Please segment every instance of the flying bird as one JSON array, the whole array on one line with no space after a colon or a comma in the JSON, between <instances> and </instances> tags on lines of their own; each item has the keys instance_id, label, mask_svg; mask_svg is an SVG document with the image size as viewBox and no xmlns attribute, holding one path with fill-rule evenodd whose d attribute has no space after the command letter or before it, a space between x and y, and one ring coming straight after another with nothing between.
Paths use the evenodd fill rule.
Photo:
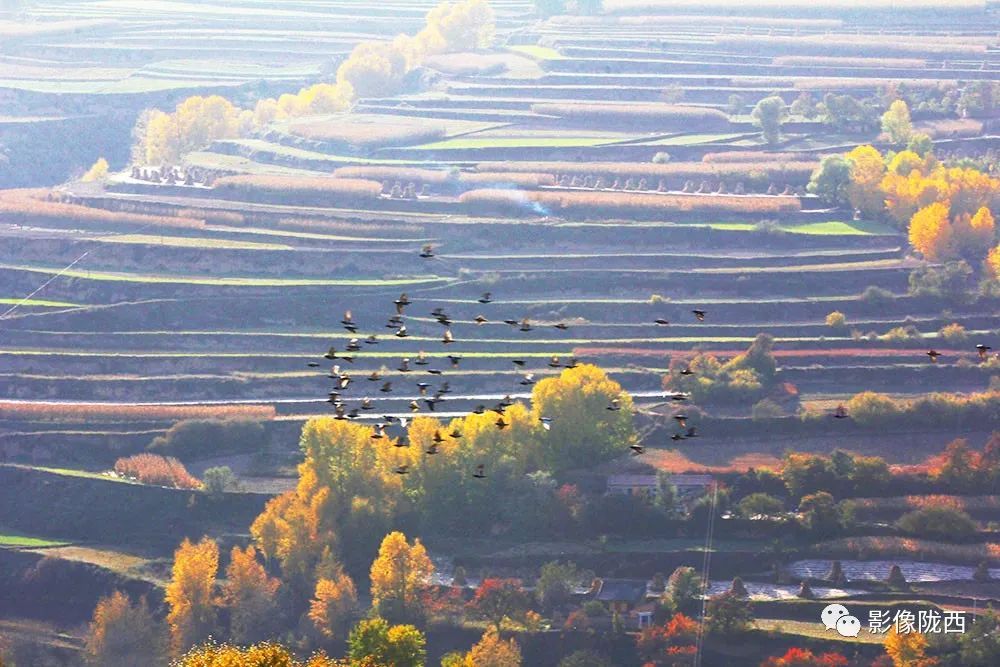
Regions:
<instances>
[{"instance_id":1,"label":"flying bird","mask_svg":"<svg viewBox=\"0 0 1000 667\"><path fill-rule=\"evenodd\" d=\"M433 248L432 244L427 244L422 247L421 252L419 256L426 259L434 257Z\"/></svg>"},{"instance_id":2,"label":"flying bird","mask_svg":"<svg viewBox=\"0 0 1000 667\"><path fill-rule=\"evenodd\" d=\"M678 425L682 428L686 427L686 422L687 416L684 414L677 414L672 417L678 422Z\"/></svg>"},{"instance_id":3,"label":"flying bird","mask_svg":"<svg viewBox=\"0 0 1000 667\"><path fill-rule=\"evenodd\" d=\"M371 334L366 338L364 342L367 344L372 345L377 345L378 343L377 337L375 334Z\"/></svg>"},{"instance_id":4,"label":"flying bird","mask_svg":"<svg viewBox=\"0 0 1000 667\"><path fill-rule=\"evenodd\" d=\"M435 430L433 437L433 439L434 443L439 444L444 441L444 439L441 435L440 431L439 430Z\"/></svg>"},{"instance_id":5,"label":"flying bird","mask_svg":"<svg viewBox=\"0 0 1000 667\"><path fill-rule=\"evenodd\" d=\"M527 373L524 377L519 383L520 385L525 386L529 386L534 384L535 382L533 373Z\"/></svg>"},{"instance_id":6,"label":"flying bird","mask_svg":"<svg viewBox=\"0 0 1000 667\"><path fill-rule=\"evenodd\" d=\"M351 310L346 310L344 316L341 322L345 329L351 333L355 333L357 331L357 327L353 320Z\"/></svg>"},{"instance_id":7,"label":"flying bird","mask_svg":"<svg viewBox=\"0 0 1000 667\"><path fill-rule=\"evenodd\" d=\"M694 373L688 366L680 371L680 375L685 376L689 376L694 374Z\"/></svg>"},{"instance_id":8,"label":"flying bird","mask_svg":"<svg viewBox=\"0 0 1000 667\"><path fill-rule=\"evenodd\" d=\"M511 361L515 366L522 367L525 365L525 361L520 359L512 359Z\"/></svg>"},{"instance_id":9,"label":"flying bird","mask_svg":"<svg viewBox=\"0 0 1000 667\"><path fill-rule=\"evenodd\" d=\"M644 446L640 444L634 444L629 446L631 450L634 453L631 455L636 456L640 455L644 453Z\"/></svg>"},{"instance_id":10,"label":"flying bird","mask_svg":"<svg viewBox=\"0 0 1000 667\"><path fill-rule=\"evenodd\" d=\"M392 391L391 387L392 383L391 381L387 381L385 382L384 382L379 391L383 393L389 393Z\"/></svg>"},{"instance_id":11,"label":"flying bird","mask_svg":"<svg viewBox=\"0 0 1000 667\"><path fill-rule=\"evenodd\" d=\"M503 430L508 424L503 418L502 413L495 422L495 424L499 430Z\"/></svg>"},{"instance_id":12,"label":"flying bird","mask_svg":"<svg viewBox=\"0 0 1000 667\"><path fill-rule=\"evenodd\" d=\"M345 348L348 352L355 351L360 351L361 348L359 339L355 338L351 338Z\"/></svg>"},{"instance_id":13,"label":"flying bird","mask_svg":"<svg viewBox=\"0 0 1000 667\"><path fill-rule=\"evenodd\" d=\"M407 464L401 464L395 468L394 473L401 475L405 475L409 473L408 466Z\"/></svg>"},{"instance_id":14,"label":"flying bird","mask_svg":"<svg viewBox=\"0 0 1000 667\"><path fill-rule=\"evenodd\" d=\"M557 368L562 365L559 356L553 356L548 363L548 367Z\"/></svg>"},{"instance_id":15,"label":"flying bird","mask_svg":"<svg viewBox=\"0 0 1000 667\"><path fill-rule=\"evenodd\" d=\"M424 382L420 382L416 384L418 385L417 386L421 396L426 395L427 388L429 387L429 384Z\"/></svg>"},{"instance_id":16,"label":"flying bird","mask_svg":"<svg viewBox=\"0 0 1000 667\"><path fill-rule=\"evenodd\" d=\"M380 439L384 438L384 429L382 424L376 424L373 432L371 436L372 439Z\"/></svg>"},{"instance_id":17,"label":"flying bird","mask_svg":"<svg viewBox=\"0 0 1000 667\"><path fill-rule=\"evenodd\" d=\"M541 424L543 429L547 431L551 429L551 418L542 416L543 417L539 417L539 421Z\"/></svg>"},{"instance_id":18,"label":"flying bird","mask_svg":"<svg viewBox=\"0 0 1000 667\"><path fill-rule=\"evenodd\" d=\"M362 410L370 410L374 407L370 398L365 397L362 401L361 406L360 406Z\"/></svg>"},{"instance_id":19,"label":"flying bird","mask_svg":"<svg viewBox=\"0 0 1000 667\"><path fill-rule=\"evenodd\" d=\"M403 358L400 365L397 370L403 373L410 372L409 364L410 362L409 358Z\"/></svg>"},{"instance_id":20,"label":"flying bird","mask_svg":"<svg viewBox=\"0 0 1000 667\"><path fill-rule=\"evenodd\" d=\"M663 318L658 318L654 320L655 325L656 324L662 326L669 325L669 321L667 319Z\"/></svg>"},{"instance_id":21,"label":"flying bird","mask_svg":"<svg viewBox=\"0 0 1000 667\"><path fill-rule=\"evenodd\" d=\"M413 412L417 412L420 410L420 406L416 400L412 400L409 405L409 409Z\"/></svg>"},{"instance_id":22,"label":"flying bird","mask_svg":"<svg viewBox=\"0 0 1000 667\"><path fill-rule=\"evenodd\" d=\"M311 368L315 368L320 366L319 362L312 361L308 362L307 361L307 366Z\"/></svg>"},{"instance_id":23,"label":"flying bird","mask_svg":"<svg viewBox=\"0 0 1000 667\"><path fill-rule=\"evenodd\" d=\"M378 381L381 379L381 375L378 370L373 370L367 379L370 381Z\"/></svg>"},{"instance_id":24,"label":"flying bird","mask_svg":"<svg viewBox=\"0 0 1000 667\"><path fill-rule=\"evenodd\" d=\"M484 414L486 409L484 405L480 404L476 406L476 408L472 411L474 415L475 414L480 415Z\"/></svg>"},{"instance_id":25,"label":"flying bird","mask_svg":"<svg viewBox=\"0 0 1000 667\"><path fill-rule=\"evenodd\" d=\"M618 411L621 409L620 404L620 399L616 398L612 398L609 404L605 409L613 411Z\"/></svg>"},{"instance_id":26,"label":"flying bird","mask_svg":"<svg viewBox=\"0 0 1000 667\"><path fill-rule=\"evenodd\" d=\"M492 297L491 292L484 292L478 300L479 304L487 304L492 302Z\"/></svg>"},{"instance_id":27,"label":"flying bird","mask_svg":"<svg viewBox=\"0 0 1000 667\"><path fill-rule=\"evenodd\" d=\"M528 318L525 318L521 321L519 330L523 332L527 332L533 329Z\"/></svg>"},{"instance_id":28,"label":"flying bird","mask_svg":"<svg viewBox=\"0 0 1000 667\"><path fill-rule=\"evenodd\" d=\"M428 373L434 375L442 375L442 371L439 369L437 369L432 368L427 370Z\"/></svg>"},{"instance_id":29,"label":"flying bird","mask_svg":"<svg viewBox=\"0 0 1000 667\"><path fill-rule=\"evenodd\" d=\"M696 437L698 436L695 425L687 428L685 435L686 438L691 438Z\"/></svg>"},{"instance_id":30,"label":"flying bird","mask_svg":"<svg viewBox=\"0 0 1000 667\"><path fill-rule=\"evenodd\" d=\"M839 404L835 409L833 413L833 417L839 419L843 419L849 416L846 408L843 404Z\"/></svg>"},{"instance_id":31,"label":"flying bird","mask_svg":"<svg viewBox=\"0 0 1000 667\"><path fill-rule=\"evenodd\" d=\"M506 319L505 318L504 323L509 325L512 326L516 326L518 325L518 321L513 319Z\"/></svg>"},{"instance_id":32,"label":"flying bird","mask_svg":"<svg viewBox=\"0 0 1000 667\"><path fill-rule=\"evenodd\" d=\"M425 451L425 454L430 455L435 455L438 453L437 448L438 450L438 445L432 442Z\"/></svg>"},{"instance_id":33,"label":"flying bird","mask_svg":"<svg viewBox=\"0 0 1000 667\"><path fill-rule=\"evenodd\" d=\"M461 357L450 353L447 357L451 364L452 368L457 368L461 360Z\"/></svg>"},{"instance_id":34,"label":"flying bird","mask_svg":"<svg viewBox=\"0 0 1000 667\"><path fill-rule=\"evenodd\" d=\"M472 476L479 479L484 479L486 476L484 472L485 468L484 464L479 464L475 467L475 471Z\"/></svg>"},{"instance_id":35,"label":"flying bird","mask_svg":"<svg viewBox=\"0 0 1000 667\"><path fill-rule=\"evenodd\" d=\"M394 335L399 338L404 338L408 336L407 329L405 325L401 325L395 333Z\"/></svg>"},{"instance_id":36,"label":"flying bird","mask_svg":"<svg viewBox=\"0 0 1000 667\"><path fill-rule=\"evenodd\" d=\"M462 433L459 431L457 427L454 427L449 436L454 439L458 439L462 437Z\"/></svg>"},{"instance_id":37,"label":"flying bird","mask_svg":"<svg viewBox=\"0 0 1000 667\"><path fill-rule=\"evenodd\" d=\"M993 349L991 347L983 344L978 344L975 346L980 360L986 360L989 352Z\"/></svg>"},{"instance_id":38,"label":"flying bird","mask_svg":"<svg viewBox=\"0 0 1000 667\"><path fill-rule=\"evenodd\" d=\"M481 325L489 321L482 315L477 315L474 321L477 325Z\"/></svg>"},{"instance_id":39,"label":"flying bird","mask_svg":"<svg viewBox=\"0 0 1000 667\"><path fill-rule=\"evenodd\" d=\"M938 357L943 356L943 354L933 349L930 350L925 353L930 358L931 363L937 363Z\"/></svg>"},{"instance_id":40,"label":"flying bird","mask_svg":"<svg viewBox=\"0 0 1000 667\"><path fill-rule=\"evenodd\" d=\"M685 439L683 435L676 433L671 436L671 440L677 441Z\"/></svg>"},{"instance_id":41,"label":"flying bird","mask_svg":"<svg viewBox=\"0 0 1000 667\"><path fill-rule=\"evenodd\" d=\"M697 309L691 311L694 315L697 321L701 322L705 321L706 311Z\"/></svg>"},{"instance_id":42,"label":"flying bird","mask_svg":"<svg viewBox=\"0 0 1000 667\"><path fill-rule=\"evenodd\" d=\"M567 324L562 322L561 322L554 325L553 324L554 328L564 331L568 329L569 328Z\"/></svg>"},{"instance_id":43,"label":"flying bird","mask_svg":"<svg viewBox=\"0 0 1000 667\"><path fill-rule=\"evenodd\" d=\"M442 341L443 344L450 344L454 342L454 338L450 329L446 329L443 336Z\"/></svg>"},{"instance_id":44,"label":"flying bird","mask_svg":"<svg viewBox=\"0 0 1000 667\"><path fill-rule=\"evenodd\" d=\"M419 350L418 354L417 359L414 363L421 366L428 365L429 363L424 352Z\"/></svg>"}]
</instances>

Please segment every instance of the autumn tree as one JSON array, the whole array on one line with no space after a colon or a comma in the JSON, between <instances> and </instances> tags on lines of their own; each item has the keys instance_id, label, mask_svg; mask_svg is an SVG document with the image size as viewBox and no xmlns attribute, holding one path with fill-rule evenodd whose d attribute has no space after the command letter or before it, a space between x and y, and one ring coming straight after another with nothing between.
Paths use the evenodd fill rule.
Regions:
<instances>
[{"instance_id":1,"label":"autumn tree","mask_svg":"<svg viewBox=\"0 0 1000 667\"><path fill-rule=\"evenodd\" d=\"M276 613L276 596L280 583L278 579L268 576L263 566L258 562L256 549L252 546L248 546L244 550L235 545L231 552L229 564L226 569L226 580L223 586L222 601L229 610L230 622L230 639L241 644L250 644L265 638L273 626Z\"/></svg>"},{"instance_id":2,"label":"autumn tree","mask_svg":"<svg viewBox=\"0 0 1000 667\"><path fill-rule=\"evenodd\" d=\"M793 647L787 650L782 656L773 656L761 663L760 667L846 667L850 663L846 657L838 653L830 652L815 654L810 650Z\"/></svg>"},{"instance_id":3,"label":"autumn tree","mask_svg":"<svg viewBox=\"0 0 1000 667\"><path fill-rule=\"evenodd\" d=\"M487 578L482 581L473 599L469 604L470 610L478 616L490 622L498 633L505 619L516 619L520 617L529 609L530 599L523 589L519 580L513 579L507 579Z\"/></svg>"},{"instance_id":4,"label":"autumn tree","mask_svg":"<svg viewBox=\"0 0 1000 667\"><path fill-rule=\"evenodd\" d=\"M609 378L604 371L591 364L580 364L574 368L566 369L557 376L543 379L536 384L532 393L532 415L536 424L542 416L551 419L550 428L541 435L540 439L551 468L557 470L579 466L581 461L595 463L611 458L616 454L627 450L628 445L635 441L632 413L633 406L631 397L622 390L621 385ZM614 400L618 401L619 410L607 410Z\"/></svg>"},{"instance_id":5,"label":"autumn tree","mask_svg":"<svg viewBox=\"0 0 1000 667\"><path fill-rule=\"evenodd\" d=\"M434 571L434 567L425 549L417 538L411 546L407 541L406 536L400 532L392 532L385 536L375 560L372 564L370 571L373 608L383 617L395 619L417 619L421 617L420 594L427 586Z\"/></svg>"},{"instance_id":6,"label":"autumn tree","mask_svg":"<svg viewBox=\"0 0 1000 667\"><path fill-rule=\"evenodd\" d=\"M426 659L425 636L412 625L391 625L383 618L375 617L363 620L351 631L348 641L348 654L352 662L369 660L381 665L396 667L424 667Z\"/></svg>"},{"instance_id":7,"label":"autumn tree","mask_svg":"<svg viewBox=\"0 0 1000 667\"><path fill-rule=\"evenodd\" d=\"M338 568L317 580L314 596L310 604L308 615L310 619L319 632L329 639L342 637L348 621L357 605L357 595L353 581Z\"/></svg>"},{"instance_id":8,"label":"autumn tree","mask_svg":"<svg viewBox=\"0 0 1000 667\"><path fill-rule=\"evenodd\" d=\"M297 659L286 647L273 643L262 643L243 648L226 644L207 643L192 649L174 663L174 667L353 667L391 667L389 663L377 663L371 659L352 661L331 659L320 653L315 654L304 662Z\"/></svg>"},{"instance_id":9,"label":"autumn tree","mask_svg":"<svg viewBox=\"0 0 1000 667\"><path fill-rule=\"evenodd\" d=\"M522 663L522 658L519 646L514 639L503 640L495 628L490 628L483 635L479 641L471 649L465 657L464 667L520 667Z\"/></svg>"},{"instance_id":10,"label":"autumn tree","mask_svg":"<svg viewBox=\"0 0 1000 667\"><path fill-rule=\"evenodd\" d=\"M89 170L82 175L80 180L84 182L102 182L108 179L109 165L106 159L101 157L91 166Z\"/></svg>"},{"instance_id":11,"label":"autumn tree","mask_svg":"<svg viewBox=\"0 0 1000 667\"><path fill-rule=\"evenodd\" d=\"M165 599L169 608L167 619L170 632L172 650L178 654L209 636L215 626L216 614L213 597L218 569L219 550L216 541L204 537L199 543L193 543L186 539L175 552L171 580L166 586Z\"/></svg>"},{"instance_id":12,"label":"autumn tree","mask_svg":"<svg viewBox=\"0 0 1000 667\"><path fill-rule=\"evenodd\" d=\"M115 591L111 596L101 598L95 607L86 640L85 654L88 663L102 667L144 667L161 663L165 657L165 643L162 629L152 616L144 598L134 605L124 593Z\"/></svg>"},{"instance_id":13,"label":"autumn tree","mask_svg":"<svg viewBox=\"0 0 1000 667\"><path fill-rule=\"evenodd\" d=\"M936 663L935 659L928 658L926 654L928 640L924 634L917 632L899 632L893 627L886 638L884 644L887 655L891 658L894 667L930 667Z\"/></svg>"},{"instance_id":14,"label":"autumn tree","mask_svg":"<svg viewBox=\"0 0 1000 667\"><path fill-rule=\"evenodd\" d=\"M926 258L932 261L937 261L954 258L957 254L958 241L949 216L949 209L947 205L938 201L916 212L911 221L909 229L909 243Z\"/></svg>"},{"instance_id":15,"label":"autumn tree","mask_svg":"<svg viewBox=\"0 0 1000 667\"><path fill-rule=\"evenodd\" d=\"M888 137L890 143L897 147L904 147L911 138L913 131L908 104L904 100L898 99L891 103L888 109L881 117L881 124L882 130Z\"/></svg>"},{"instance_id":16,"label":"autumn tree","mask_svg":"<svg viewBox=\"0 0 1000 667\"><path fill-rule=\"evenodd\" d=\"M884 197L880 186L886 168L882 156L877 149L869 145L863 145L852 150L846 156L850 169L851 182L847 189L847 196L852 206L866 216L872 218L878 218L884 209Z\"/></svg>"},{"instance_id":17,"label":"autumn tree","mask_svg":"<svg viewBox=\"0 0 1000 667\"><path fill-rule=\"evenodd\" d=\"M775 95L760 100L751 113L753 124L760 129L765 140L768 144L775 144L780 138L780 128L787 115L786 105L781 97Z\"/></svg>"}]
</instances>

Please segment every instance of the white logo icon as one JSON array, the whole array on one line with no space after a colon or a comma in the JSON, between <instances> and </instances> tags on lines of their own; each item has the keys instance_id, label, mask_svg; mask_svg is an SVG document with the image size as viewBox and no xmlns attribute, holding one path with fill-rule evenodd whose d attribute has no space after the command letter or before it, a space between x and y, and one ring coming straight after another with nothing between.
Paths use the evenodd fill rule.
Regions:
<instances>
[{"instance_id":1,"label":"white logo icon","mask_svg":"<svg viewBox=\"0 0 1000 667\"><path fill-rule=\"evenodd\" d=\"M821 614L821 621L828 630L836 629L838 620L842 617L850 616L850 614L847 608L840 604L830 604L824 608Z\"/></svg>"},{"instance_id":2,"label":"white logo icon","mask_svg":"<svg viewBox=\"0 0 1000 667\"><path fill-rule=\"evenodd\" d=\"M861 628L861 623L859 619L851 615L846 607L840 604L830 604L824 608L821 614L821 621L828 630L836 630L842 637L857 637Z\"/></svg>"},{"instance_id":3,"label":"white logo icon","mask_svg":"<svg viewBox=\"0 0 1000 667\"><path fill-rule=\"evenodd\" d=\"M841 616L836 623L836 629L841 636L846 637L857 637L860 631L861 625L860 620L853 616L848 615L846 616Z\"/></svg>"}]
</instances>

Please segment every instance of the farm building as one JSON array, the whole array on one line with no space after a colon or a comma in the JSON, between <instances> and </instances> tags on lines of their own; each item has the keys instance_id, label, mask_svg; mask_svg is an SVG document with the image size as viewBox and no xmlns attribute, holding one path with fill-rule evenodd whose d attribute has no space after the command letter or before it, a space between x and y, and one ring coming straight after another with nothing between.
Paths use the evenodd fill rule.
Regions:
<instances>
[{"instance_id":1,"label":"farm building","mask_svg":"<svg viewBox=\"0 0 1000 667\"><path fill-rule=\"evenodd\" d=\"M629 495L655 497L658 493L658 477L654 474L616 474L607 476L606 489L606 495ZM670 476L670 481L677 490L679 496L685 496L703 492L713 483L712 475L692 474L675 474Z\"/></svg>"}]
</instances>

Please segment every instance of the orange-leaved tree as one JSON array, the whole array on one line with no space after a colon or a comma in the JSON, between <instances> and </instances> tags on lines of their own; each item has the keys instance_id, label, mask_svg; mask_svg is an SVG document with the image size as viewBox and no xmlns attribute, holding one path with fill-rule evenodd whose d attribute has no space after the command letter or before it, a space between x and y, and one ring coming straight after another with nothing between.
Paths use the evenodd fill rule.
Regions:
<instances>
[{"instance_id":1,"label":"orange-leaved tree","mask_svg":"<svg viewBox=\"0 0 1000 667\"><path fill-rule=\"evenodd\" d=\"M222 601L228 607L230 616L230 639L241 644L247 644L264 639L272 628L276 607L276 594L281 582L277 579L269 576L257 559L257 550L252 546L248 546L244 550L235 545L231 551L230 562L226 570L226 581L223 587Z\"/></svg>"},{"instance_id":2,"label":"orange-leaved tree","mask_svg":"<svg viewBox=\"0 0 1000 667\"><path fill-rule=\"evenodd\" d=\"M165 596L169 609L167 617L173 653L178 654L208 637L215 628L216 613L214 596L219 556L218 546L215 541L206 537L196 544L186 539L175 552L171 581L166 585Z\"/></svg>"}]
</instances>

